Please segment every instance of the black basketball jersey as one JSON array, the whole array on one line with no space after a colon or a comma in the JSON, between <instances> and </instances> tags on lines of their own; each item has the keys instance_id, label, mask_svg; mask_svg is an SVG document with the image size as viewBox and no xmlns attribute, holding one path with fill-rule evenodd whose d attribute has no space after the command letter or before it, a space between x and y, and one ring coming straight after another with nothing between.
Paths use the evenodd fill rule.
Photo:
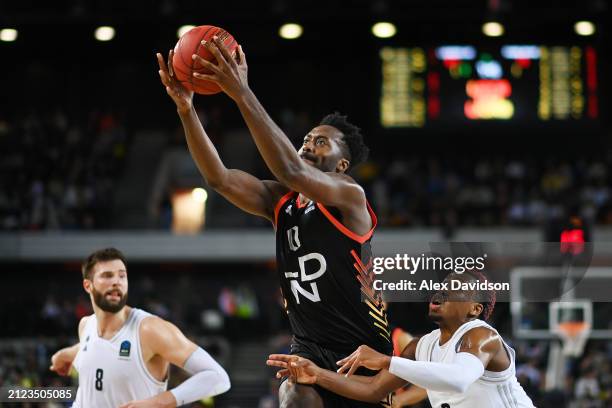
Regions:
<instances>
[{"instance_id":1,"label":"black basketball jersey","mask_svg":"<svg viewBox=\"0 0 612 408\"><path fill-rule=\"evenodd\" d=\"M295 338L312 342L329 349L342 352L351 352L363 343L389 355L392 349L386 313L382 302L381 293L373 289L372 255L370 242L376 223L376 216L368 204L368 211L372 219L372 228L367 234L360 236L350 231L339 220L339 210L311 201L305 205L300 204L298 192L290 192L279 200L275 210L277 266L286 309Z\"/></svg>"}]
</instances>

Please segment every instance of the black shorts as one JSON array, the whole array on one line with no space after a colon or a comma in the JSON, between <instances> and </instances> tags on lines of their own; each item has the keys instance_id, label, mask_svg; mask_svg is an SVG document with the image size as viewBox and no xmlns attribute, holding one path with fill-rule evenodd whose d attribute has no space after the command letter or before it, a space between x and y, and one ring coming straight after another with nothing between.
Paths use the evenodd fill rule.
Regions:
<instances>
[{"instance_id":1,"label":"black shorts","mask_svg":"<svg viewBox=\"0 0 612 408\"><path fill-rule=\"evenodd\" d=\"M291 354L306 358L310 360L318 366L335 372L339 367L336 362L348 356L353 350L343 353L333 351L322 347L314 343L301 340L294 338L291 347ZM336 394L317 385L313 385L322 399L325 408L378 408L386 406L375 402L375 404L349 399ZM361 367L355 373L356 375L371 376L376 375L377 372Z\"/></svg>"}]
</instances>

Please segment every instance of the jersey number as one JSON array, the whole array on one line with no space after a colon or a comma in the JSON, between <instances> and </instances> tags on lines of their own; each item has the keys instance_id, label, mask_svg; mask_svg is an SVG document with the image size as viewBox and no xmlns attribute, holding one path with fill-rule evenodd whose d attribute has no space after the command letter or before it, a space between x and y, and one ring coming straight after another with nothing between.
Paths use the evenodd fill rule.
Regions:
<instances>
[{"instance_id":1,"label":"jersey number","mask_svg":"<svg viewBox=\"0 0 612 408\"><path fill-rule=\"evenodd\" d=\"M95 386L96 390L101 391L103 390L103 370L101 369L97 369L96 372L96 377Z\"/></svg>"}]
</instances>

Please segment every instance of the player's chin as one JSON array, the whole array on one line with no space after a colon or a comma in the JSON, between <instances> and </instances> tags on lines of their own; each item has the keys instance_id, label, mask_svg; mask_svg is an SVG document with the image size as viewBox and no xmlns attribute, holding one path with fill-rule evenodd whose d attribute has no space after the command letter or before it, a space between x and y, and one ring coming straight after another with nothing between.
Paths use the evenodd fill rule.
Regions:
<instances>
[{"instance_id":1,"label":"player's chin","mask_svg":"<svg viewBox=\"0 0 612 408\"><path fill-rule=\"evenodd\" d=\"M439 321L443 320L443 316L439 309L435 310L430 309L428 313L429 318L433 321Z\"/></svg>"}]
</instances>

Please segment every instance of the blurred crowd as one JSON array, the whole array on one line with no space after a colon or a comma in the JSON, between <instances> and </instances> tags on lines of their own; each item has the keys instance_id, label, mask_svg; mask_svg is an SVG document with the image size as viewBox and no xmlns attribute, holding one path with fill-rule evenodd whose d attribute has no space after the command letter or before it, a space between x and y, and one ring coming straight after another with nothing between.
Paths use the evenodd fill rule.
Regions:
<instances>
[{"instance_id":1,"label":"blurred crowd","mask_svg":"<svg viewBox=\"0 0 612 408\"><path fill-rule=\"evenodd\" d=\"M612 155L604 153L563 158L547 157L527 153L522 157L502 157L494 154L470 156L468 152L458 152L453 157L442 151L439 155L421 155L383 154L384 146L377 146L370 161L357 168L354 175L364 186L380 219L381 226L438 226L450 229L463 226L542 226L554 219L567 217L568 212L579 215L589 224L612 224L612 212L609 169L612 164ZM124 174L124 163L129 140L120 116L110 112L92 111L84 119L76 120L60 109L52 109L44 112L32 112L14 121L0 119L0 219L0 230L97 229L121 227L112 223L114 188ZM224 148L225 139L231 137L234 120L228 120L217 108L202 114L208 132L221 146L224 156L258 157L253 145L232 143ZM278 114L280 124L294 140L299 140L315 122L306 114L287 111ZM177 144L184 148L182 133L179 128L171 137L170 149ZM252 171L263 177L266 172L259 162ZM223 214L217 214L219 220L224 220Z\"/></svg>"},{"instance_id":2,"label":"blurred crowd","mask_svg":"<svg viewBox=\"0 0 612 408\"><path fill-rule=\"evenodd\" d=\"M590 224L612 224L612 204L608 169L612 164L612 156L568 159L559 159L552 157L512 158L492 157L456 158L447 161L439 157L424 158L399 156L387 161L373 161L365 164L357 171L357 175L368 191L383 225L396 226L542 226L554 219L567 217L569 212L579 215Z\"/></svg>"},{"instance_id":3,"label":"blurred crowd","mask_svg":"<svg viewBox=\"0 0 612 408\"><path fill-rule=\"evenodd\" d=\"M63 109L50 109L43 112L33 111L18 119L10 120L0 118L0 215L0 230L12 230L97 229L109 227L114 184L122 171L127 142L126 133L119 117L110 112L92 111L85 115L78 115L79 119L69 116Z\"/></svg>"},{"instance_id":4,"label":"blurred crowd","mask_svg":"<svg viewBox=\"0 0 612 408\"><path fill-rule=\"evenodd\" d=\"M584 408L604 408L612 405L612 370L611 366L612 356L612 341L592 341L588 343L583 354L579 357L568 361L566 369L565 385L563 390L545 391L546 385L546 374L549 343L545 342L524 342L516 342L517 360L517 376L523 387L533 399L536 406L544 408L551 407Z\"/></svg>"}]
</instances>

